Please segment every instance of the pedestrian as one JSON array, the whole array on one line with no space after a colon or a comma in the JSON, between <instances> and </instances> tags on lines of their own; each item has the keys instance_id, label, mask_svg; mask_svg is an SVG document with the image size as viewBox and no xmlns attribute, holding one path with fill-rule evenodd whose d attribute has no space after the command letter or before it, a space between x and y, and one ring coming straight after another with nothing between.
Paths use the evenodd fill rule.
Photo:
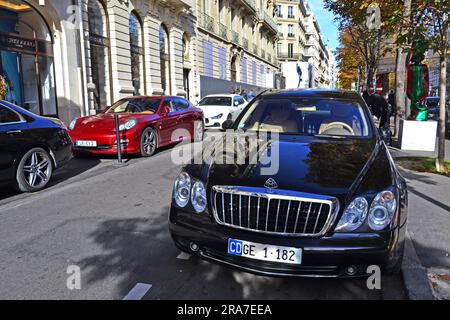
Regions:
<instances>
[{"instance_id":1,"label":"pedestrian","mask_svg":"<svg viewBox=\"0 0 450 320\"><path fill-rule=\"evenodd\" d=\"M365 84L362 89L363 91L362 96L367 105L369 105L370 93L369 95L367 87Z\"/></svg>"},{"instance_id":2,"label":"pedestrian","mask_svg":"<svg viewBox=\"0 0 450 320\"><path fill-rule=\"evenodd\" d=\"M369 99L368 97L369 104L369 108L370 108L373 115L379 119L380 123L380 128L383 128L388 125L389 117L390 115L388 114L389 110L389 106L387 102L381 95L376 93L374 88L370 88L369 91Z\"/></svg>"},{"instance_id":3,"label":"pedestrian","mask_svg":"<svg viewBox=\"0 0 450 320\"><path fill-rule=\"evenodd\" d=\"M230 94L235 94L236 90L234 87L231 87L230 92Z\"/></svg>"},{"instance_id":4,"label":"pedestrian","mask_svg":"<svg viewBox=\"0 0 450 320\"><path fill-rule=\"evenodd\" d=\"M249 94L248 92L247 97L249 102L255 98L256 96L256 95L252 89L250 89Z\"/></svg>"},{"instance_id":5,"label":"pedestrian","mask_svg":"<svg viewBox=\"0 0 450 320\"><path fill-rule=\"evenodd\" d=\"M247 95L245 89L242 89L241 94L240 92L240 96L246 100L247 102Z\"/></svg>"},{"instance_id":6,"label":"pedestrian","mask_svg":"<svg viewBox=\"0 0 450 320\"><path fill-rule=\"evenodd\" d=\"M396 97L395 92L394 90L390 90L390 92L388 96L388 103L390 104L391 108L390 116L395 115L396 115L397 110L396 103Z\"/></svg>"}]
</instances>

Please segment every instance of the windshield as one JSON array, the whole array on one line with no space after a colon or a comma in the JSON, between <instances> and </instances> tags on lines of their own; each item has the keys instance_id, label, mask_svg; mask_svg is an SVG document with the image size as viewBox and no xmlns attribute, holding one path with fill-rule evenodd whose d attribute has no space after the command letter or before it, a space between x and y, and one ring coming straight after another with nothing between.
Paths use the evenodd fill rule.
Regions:
<instances>
[{"instance_id":1,"label":"windshield","mask_svg":"<svg viewBox=\"0 0 450 320\"><path fill-rule=\"evenodd\" d=\"M287 97L266 97L258 98L245 113L238 125L239 129L254 131L264 130L267 131L275 131L281 134L315 135L331 136L368 137L372 135L370 123L368 118L363 108L358 101L341 100L314 98L308 98L293 96Z\"/></svg>"},{"instance_id":2,"label":"windshield","mask_svg":"<svg viewBox=\"0 0 450 320\"><path fill-rule=\"evenodd\" d=\"M117 113L137 113L154 114L157 110L160 104L161 99L157 98L151 99L148 98L144 99L137 99L121 100L115 103L106 113L112 114Z\"/></svg>"},{"instance_id":3,"label":"windshield","mask_svg":"<svg viewBox=\"0 0 450 320\"><path fill-rule=\"evenodd\" d=\"M232 98L230 97L204 97L199 103L200 106L210 105L225 106L231 106L232 104Z\"/></svg>"}]
</instances>

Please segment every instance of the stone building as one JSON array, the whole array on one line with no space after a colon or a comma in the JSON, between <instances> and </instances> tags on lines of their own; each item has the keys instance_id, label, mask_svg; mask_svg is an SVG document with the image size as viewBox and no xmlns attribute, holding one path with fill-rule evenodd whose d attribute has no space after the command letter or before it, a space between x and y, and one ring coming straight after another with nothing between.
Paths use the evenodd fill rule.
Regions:
<instances>
[{"instance_id":1,"label":"stone building","mask_svg":"<svg viewBox=\"0 0 450 320\"><path fill-rule=\"evenodd\" d=\"M271 0L197 0L196 7L197 25L198 23L196 47L196 69L198 85L197 99L207 94L228 92L233 88L259 91L264 88L278 86L276 79L278 72L278 65L276 57L275 47L277 36L277 25L273 17L275 2Z\"/></svg>"},{"instance_id":2,"label":"stone building","mask_svg":"<svg viewBox=\"0 0 450 320\"><path fill-rule=\"evenodd\" d=\"M7 79L8 87L7 99L38 114L58 117L67 122L80 115L94 114L123 97L133 95L176 95L191 98L196 90L194 74L196 22L194 0L25 0L1 0L0 5L0 73Z\"/></svg>"}]
</instances>

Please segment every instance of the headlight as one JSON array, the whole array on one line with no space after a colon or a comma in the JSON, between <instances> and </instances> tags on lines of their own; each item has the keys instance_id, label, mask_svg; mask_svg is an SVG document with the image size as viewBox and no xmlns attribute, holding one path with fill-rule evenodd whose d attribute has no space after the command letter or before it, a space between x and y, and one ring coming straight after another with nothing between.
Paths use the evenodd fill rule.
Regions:
<instances>
[{"instance_id":1,"label":"headlight","mask_svg":"<svg viewBox=\"0 0 450 320\"><path fill-rule=\"evenodd\" d=\"M193 207L197 213L201 213L202 212L206 209L207 201L206 195L206 191L205 187L203 183L199 181L195 182L192 188L191 197L191 202Z\"/></svg>"},{"instance_id":2,"label":"headlight","mask_svg":"<svg viewBox=\"0 0 450 320\"><path fill-rule=\"evenodd\" d=\"M216 116L210 118L212 119L219 119L223 117L223 113Z\"/></svg>"},{"instance_id":3,"label":"headlight","mask_svg":"<svg viewBox=\"0 0 450 320\"><path fill-rule=\"evenodd\" d=\"M135 127L137 123L136 120L132 119L133 120L130 120L123 124L119 126L119 131L122 131L129 130Z\"/></svg>"},{"instance_id":4,"label":"headlight","mask_svg":"<svg viewBox=\"0 0 450 320\"><path fill-rule=\"evenodd\" d=\"M376 231L380 231L386 228L391 222L394 216L396 209L396 202L394 194L390 191L383 191L376 196L370 208L369 213L368 223L370 228Z\"/></svg>"},{"instance_id":5,"label":"headlight","mask_svg":"<svg viewBox=\"0 0 450 320\"><path fill-rule=\"evenodd\" d=\"M188 173L182 172L175 181L173 195L175 201L178 206L185 208L188 203L190 198L191 184L191 179Z\"/></svg>"},{"instance_id":6,"label":"headlight","mask_svg":"<svg viewBox=\"0 0 450 320\"><path fill-rule=\"evenodd\" d=\"M363 197L358 197L351 202L346 209L343 214L335 230L341 232L351 232L355 230L361 226L364 222L367 216L368 208L368 204L367 200Z\"/></svg>"},{"instance_id":7,"label":"headlight","mask_svg":"<svg viewBox=\"0 0 450 320\"><path fill-rule=\"evenodd\" d=\"M75 118L70 124L68 128L70 129L68 130L72 130L70 131L74 130L75 127L77 122L78 118Z\"/></svg>"}]
</instances>

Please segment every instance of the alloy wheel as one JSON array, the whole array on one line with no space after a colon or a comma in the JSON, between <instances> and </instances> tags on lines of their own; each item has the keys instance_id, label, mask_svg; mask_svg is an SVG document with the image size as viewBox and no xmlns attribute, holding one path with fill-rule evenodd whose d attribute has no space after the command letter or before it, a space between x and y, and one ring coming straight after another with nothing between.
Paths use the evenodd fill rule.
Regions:
<instances>
[{"instance_id":1,"label":"alloy wheel","mask_svg":"<svg viewBox=\"0 0 450 320\"><path fill-rule=\"evenodd\" d=\"M143 132L141 140L142 140L142 155L145 156L150 156L155 152L156 148L156 135L155 133L151 128L147 129Z\"/></svg>"},{"instance_id":2,"label":"alloy wheel","mask_svg":"<svg viewBox=\"0 0 450 320\"><path fill-rule=\"evenodd\" d=\"M30 153L25 160L23 168L23 174L28 185L32 188L40 189L44 187L48 182L51 176L52 170L51 165L52 167L51 160L46 152L37 150Z\"/></svg>"}]
</instances>

